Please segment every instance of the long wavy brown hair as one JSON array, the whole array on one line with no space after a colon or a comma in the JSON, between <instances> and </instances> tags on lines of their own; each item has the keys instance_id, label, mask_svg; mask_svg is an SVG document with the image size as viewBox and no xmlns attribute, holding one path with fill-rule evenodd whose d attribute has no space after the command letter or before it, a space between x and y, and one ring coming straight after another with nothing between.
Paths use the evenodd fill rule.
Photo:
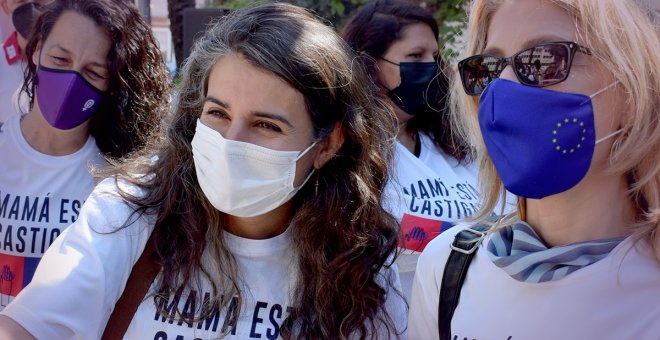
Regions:
<instances>
[{"instance_id":1,"label":"long wavy brown hair","mask_svg":"<svg viewBox=\"0 0 660 340\"><path fill-rule=\"evenodd\" d=\"M223 238L223 214L213 207L200 189L195 171L191 147L197 121L201 114L211 69L221 57L231 53L239 54L254 65L280 77L304 95L316 139L325 138L339 122L345 139L337 154L312 176L305 186L295 196L290 225L299 273L292 304L295 308L281 328L284 338L320 339L357 337L374 338L385 329L394 335L397 330L391 317L384 308L386 294L401 294L392 290L393 283L388 275L397 243L398 226L394 218L381 209L381 192L387 180L396 128L396 118L387 104L374 96L368 76L343 40L328 26L304 9L283 3L271 3L238 11L220 20L197 41L184 67L175 112L164 128L161 138L136 162L127 162L116 169L118 177L144 189L145 197L123 196L136 206L136 212L156 215L154 241L164 272L157 282L156 298L169 296L204 279L211 283L214 297L202 315L218 310L227 310L229 299L221 298L239 296L238 307L242 304L235 261ZM210 254L213 264L202 261L203 254ZM150 175L137 178L136 173Z\"/></svg>"},{"instance_id":2,"label":"long wavy brown hair","mask_svg":"<svg viewBox=\"0 0 660 340\"><path fill-rule=\"evenodd\" d=\"M132 1L124 0L57 0L44 8L44 11L35 24L31 37L26 46L27 64L22 92L28 96L31 108L34 104L34 93L37 80L37 67L32 58L42 42L46 40L56 22L65 11L73 11L90 18L107 32L112 42L107 62L110 77L108 89L101 106L91 119L90 132L99 148L105 155L115 158L120 158L137 149L143 147L157 129L163 116L168 110L171 81L150 27L144 20Z\"/></svg>"}]
</instances>

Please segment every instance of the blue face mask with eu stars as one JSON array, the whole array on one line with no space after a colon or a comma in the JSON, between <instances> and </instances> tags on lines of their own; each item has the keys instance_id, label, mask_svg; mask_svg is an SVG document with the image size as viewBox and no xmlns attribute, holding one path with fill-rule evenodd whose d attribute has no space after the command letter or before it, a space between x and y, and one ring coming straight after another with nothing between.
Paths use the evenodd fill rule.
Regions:
<instances>
[{"instance_id":1,"label":"blue face mask with eu stars","mask_svg":"<svg viewBox=\"0 0 660 340\"><path fill-rule=\"evenodd\" d=\"M594 116L591 98L616 84L610 85L590 96L580 94L559 92L546 89L528 86L504 79L498 78L488 85L480 98L478 117L483 139L489 154L506 189L516 195L526 198L538 199L566 191L578 184L585 176L590 166L596 144L620 132L621 129L595 142Z\"/></svg>"}]
</instances>

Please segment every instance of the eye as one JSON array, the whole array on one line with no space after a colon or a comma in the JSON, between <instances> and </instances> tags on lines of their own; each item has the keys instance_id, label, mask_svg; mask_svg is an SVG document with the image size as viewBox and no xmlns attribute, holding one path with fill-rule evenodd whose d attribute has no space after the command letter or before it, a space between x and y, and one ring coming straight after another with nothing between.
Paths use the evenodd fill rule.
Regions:
<instances>
[{"instance_id":1,"label":"eye","mask_svg":"<svg viewBox=\"0 0 660 340\"><path fill-rule=\"evenodd\" d=\"M65 66L68 64L68 60L65 58L57 56L50 56L51 60L55 65L60 66Z\"/></svg>"},{"instance_id":2,"label":"eye","mask_svg":"<svg viewBox=\"0 0 660 340\"><path fill-rule=\"evenodd\" d=\"M408 57L416 59L421 59L422 57L422 53L411 53L406 56Z\"/></svg>"},{"instance_id":3,"label":"eye","mask_svg":"<svg viewBox=\"0 0 660 340\"><path fill-rule=\"evenodd\" d=\"M221 119L225 119L229 120L230 119L226 112L220 109L216 108L211 108L204 114L209 115L215 118Z\"/></svg>"},{"instance_id":4,"label":"eye","mask_svg":"<svg viewBox=\"0 0 660 340\"><path fill-rule=\"evenodd\" d=\"M92 80L100 80L105 79L105 77L99 73L92 70L87 70L86 73L88 77Z\"/></svg>"},{"instance_id":5,"label":"eye","mask_svg":"<svg viewBox=\"0 0 660 340\"><path fill-rule=\"evenodd\" d=\"M260 121L255 123L255 126L259 128L266 129L275 132L282 132L282 129L277 125L273 123L266 121Z\"/></svg>"}]
</instances>

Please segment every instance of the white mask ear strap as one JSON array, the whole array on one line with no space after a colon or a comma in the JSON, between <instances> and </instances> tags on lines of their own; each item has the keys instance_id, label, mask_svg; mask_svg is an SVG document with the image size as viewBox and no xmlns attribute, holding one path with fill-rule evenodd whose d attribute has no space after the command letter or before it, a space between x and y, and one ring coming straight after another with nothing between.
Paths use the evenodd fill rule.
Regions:
<instances>
[{"instance_id":1,"label":"white mask ear strap","mask_svg":"<svg viewBox=\"0 0 660 340\"><path fill-rule=\"evenodd\" d=\"M318 143L318 141L314 141L311 145L301 152L295 160L297 161L298 160L302 157Z\"/></svg>"},{"instance_id":2,"label":"white mask ear strap","mask_svg":"<svg viewBox=\"0 0 660 340\"><path fill-rule=\"evenodd\" d=\"M623 128L621 128L597 140L596 140L595 144L597 144L601 142L619 134L623 131Z\"/></svg>"},{"instance_id":3,"label":"white mask ear strap","mask_svg":"<svg viewBox=\"0 0 660 340\"><path fill-rule=\"evenodd\" d=\"M592 99L596 96L609 89L615 86L619 83L619 80L615 80L614 82L598 91L589 96Z\"/></svg>"},{"instance_id":4,"label":"white mask ear strap","mask_svg":"<svg viewBox=\"0 0 660 340\"><path fill-rule=\"evenodd\" d=\"M299 186L295 189L298 190L303 187L315 172L316 170L317 169L313 168L312 169L307 176L300 186Z\"/></svg>"}]
</instances>

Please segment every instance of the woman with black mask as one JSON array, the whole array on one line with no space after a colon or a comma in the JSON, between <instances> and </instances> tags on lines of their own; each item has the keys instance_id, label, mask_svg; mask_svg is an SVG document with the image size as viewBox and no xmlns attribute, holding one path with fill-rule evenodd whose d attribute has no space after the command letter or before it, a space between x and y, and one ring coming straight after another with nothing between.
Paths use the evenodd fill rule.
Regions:
<instances>
[{"instance_id":1,"label":"woman with black mask","mask_svg":"<svg viewBox=\"0 0 660 340\"><path fill-rule=\"evenodd\" d=\"M430 12L416 3L399 0L377 0L366 4L357 11L342 28L342 36L359 54L378 89L378 93L390 102L398 119L399 127L395 149L394 172L386 190L387 200L384 207L397 218L401 226L400 247L404 249L398 260L404 292L408 297L418 256L429 241L458 221L474 213L477 209L479 198L477 191L475 167L468 163L466 146L462 139L452 135L448 112L445 107L448 81L444 72L445 63L440 56L438 46L438 26Z\"/></svg>"},{"instance_id":2,"label":"woman with black mask","mask_svg":"<svg viewBox=\"0 0 660 340\"><path fill-rule=\"evenodd\" d=\"M19 90L24 79L24 73L27 63L26 58L23 53L25 48L34 23L43 10L43 5L49 3L50 0L27 1L23 0L0 0L0 7L4 13L10 17L11 23L13 30L2 42L2 52L0 52L0 108L0 124L16 114L25 114L29 110L28 105L24 99L19 105Z\"/></svg>"}]
</instances>

